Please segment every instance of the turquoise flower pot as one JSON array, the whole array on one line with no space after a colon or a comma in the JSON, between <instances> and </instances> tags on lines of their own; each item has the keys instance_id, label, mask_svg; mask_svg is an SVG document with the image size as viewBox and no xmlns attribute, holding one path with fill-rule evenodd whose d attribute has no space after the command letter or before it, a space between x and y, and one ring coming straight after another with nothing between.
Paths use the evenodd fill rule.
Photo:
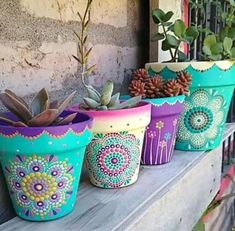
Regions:
<instances>
[{"instance_id":1,"label":"turquoise flower pot","mask_svg":"<svg viewBox=\"0 0 235 231\"><path fill-rule=\"evenodd\" d=\"M64 216L71 212L75 206L77 193L83 162L86 146L90 143L92 136L91 128L92 122L92 118L84 114L78 114L71 125L44 127L12 127L0 122L0 143L1 163L12 202L17 215L24 219L32 221L44 221L53 220Z\"/></svg>"},{"instance_id":2,"label":"turquoise flower pot","mask_svg":"<svg viewBox=\"0 0 235 231\"><path fill-rule=\"evenodd\" d=\"M185 102L185 109L180 119L176 143L176 149L188 151L208 150L216 148L221 144L222 137L224 132L224 128L229 108L233 94L235 83L235 62L229 61L220 61L216 62L201 62L179 63L154 63L146 64L146 67L151 75L160 74L166 79L175 78L179 71L188 71L192 76L192 85L190 89L190 96L186 97Z\"/></svg>"}]
</instances>

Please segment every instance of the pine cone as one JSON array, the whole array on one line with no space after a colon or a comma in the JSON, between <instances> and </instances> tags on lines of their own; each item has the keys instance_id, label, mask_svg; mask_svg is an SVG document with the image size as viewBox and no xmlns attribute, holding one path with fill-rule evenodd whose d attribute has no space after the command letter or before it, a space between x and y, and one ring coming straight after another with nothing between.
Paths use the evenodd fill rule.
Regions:
<instances>
[{"instance_id":1,"label":"pine cone","mask_svg":"<svg viewBox=\"0 0 235 231\"><path fill-rule=\"evenodd\" d=\"M163 91L162 93L164 82L161 76L154 76L156 77L149 78L146 82L145 86L146 92L146 97L149 98L158 98L163 97Z\"/></svg>"},{"instance_id":2,"label":"pine cone","mask_svg":"<svg viewBox=\"0 0 235 231\"><path fill-rule=\"evenodd\" d=\"M176 79L179 84L180 90L180 94L189 95L190 91L189 93L189 86L190 86L192 81L192 77L189 73L185 71L182 71L178 73L177 78L178 79Z\"/></svg>"},{"instance_id":3,"label":"pine cone","mask_svg":"<svg viewBox=\"0 0 235 231\"><path fill-rule=\"evenodd\" d=\"M145 87L145 83L144 83L139 80L132 80L129 86L129 91L131 96L137 96L141 95L143 99L144 98L146 97L145 91L146 93Z\"/></svg>"},{"instance_id":4,"label":"pine cone","mask_svg":"<svg viewBox=\"0 0 235 231\"><path fill-rule=\"evenodd\" d=\"M139 80L143 82L145 82L149 77L148 73L146 69L142 68L143 69L138 69L133 72L132 77L134 80Z\"/></svg>"},{"instance_id":5,"label":"pine cone","mask_svg":"<svg viewBox=\"0 0 235 231\"><path fill-rule=\"evenodd\" d=\"M178 96L180 93L180 84L176 81L178 80L168 80L164 87L164 95L168 97Z\"/></svg>"}]
</instances>

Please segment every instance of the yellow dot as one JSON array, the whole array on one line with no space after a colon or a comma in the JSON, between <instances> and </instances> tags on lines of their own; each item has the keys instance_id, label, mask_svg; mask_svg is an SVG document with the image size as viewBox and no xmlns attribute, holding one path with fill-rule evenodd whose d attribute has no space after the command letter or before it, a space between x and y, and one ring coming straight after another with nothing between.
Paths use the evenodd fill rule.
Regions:
<instances>
[{"instance_id":1,"label":"yellow dot","mask_svg":"<svg viewBox=\"0 0 235 231\"><path fill-rule=\"evenodd\" d=\"M24 188L26 184L23 182L21 184Z\"/></svg>"},{"instance_id":2,"label":"yellow dot","mask_svg":"<svg viewBox=\"0 0 235 231\"><path fill-rule=\"evenodd\" d=\"M41 174L42 173L38 172L37 171L36 176L40 177L38 176L41 176Z\"/></svg>"},{"instance_id":3,"label":"yellow dot","mask_svg":"<svg viewBox=\"0 0 235 231\"><path fill-rule=\"evenodd\" d=\"M31 201L32 200L35 200L35 197L34 196L30 196Z\"/></svg>"},{"instance_id":4,"label":"yellow dot","mask_svg":"<svg viewBox=\"0 0 235 231\"><path fill-rule=\"evenodd\" d=\"M35 199L37 202L41 200L39 199L41 198L37 197Z\"/></svg>"}]
</instances>

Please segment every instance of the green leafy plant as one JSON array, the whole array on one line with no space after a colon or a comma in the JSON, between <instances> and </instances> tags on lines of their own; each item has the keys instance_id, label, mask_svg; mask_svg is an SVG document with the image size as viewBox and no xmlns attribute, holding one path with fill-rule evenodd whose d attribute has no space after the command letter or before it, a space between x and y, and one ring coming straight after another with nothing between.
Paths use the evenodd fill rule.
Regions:
<instances>
[{"instance_id":1,"label":"green leafy plant","mask_svg":"<svg viewBox=\"0 0 235 231\"><path fill-rule=\"evenodd\" d=\"M83 15L78 11L78 15L81 21L81 29L80 33L74 32L78 40L78 56L73 55L73 56L81 66L81 76L83 85L87 91L88 97L84 97L83 100L84 101L81 105L82 108L88 110L108 110L123 109L133 107L137 105L140 101L142 97L136 97L132 98L127 101L120 103L119 96L120 98L120 93L113 95L113 82L109 80L105 83L104 87L101 93L97 90L92 85L86 84L85 77L90 75L94 70L96 65L89 66L89 58L93 47L87 48L88 39L88 35L87 31L90 23L90 16L91 8L93 0L87 0L87 3L85 11Z\"/></svg>"},{"instance_id":2,"label":"green leafy plant","mask_svg":"<svg viewBox=\"0 0 235 231\"><path fill-rule=\"evenodd\" d=\"M196 27L190 26L192 27L187 27L184 22L180 19L178 19L173 22L170 21L172 17L175 14L171 11L167 12L166 13L160 9L157 9L153 10L152 15L153 20L158 27L162 28L162 32L157 32L159 33L154 34L152 40L154 41L158 41L162 40L162 47L161 47L163 51L169 51L169 52L171 56L171 60L168 61L171 62L179 62L186 61L187 59L187 55L180 50L181 45L185 43L190 44L188 45L192 44L199 35L199 33Z\"/></svg>"},{"instance_id":3,"label":"green leafy plant","mask_svg":"<svg viewBox=\"0 0 235 231\"><path fill-rule=\"evenodd\" d=\"M37 127L55 125L62 125L69 124L75 117L77 113L73 113L65 117L60 117L60 115L68 106L75 94L75 92L69 95L66 99L61 102L56 101L50 101L48 93L45 88L41 89L32 101L29 106L22 98L18 96L13 92L9 90L5 90L5 92L0 94L0 99L4 106L17 117L20 121L14 121L6 114L0 113L0 120L4 121L9 124L14 126L21 127Z\"/></svg>"},{"instance_id":4,"label":"green leafy plant","mask_svg":"<svg viewBox=\"0 0 235 231\"><path fill-rule=\"evenodd\" d=\"M235 22L235 0L225 0L227 6L225 11L221 1L215 0L207 0L199 1L191 0L190 3L192 8L199 12L202 16L205 14L204 5L209 4L216 6L218 12L219 18L224 25L222 29L217 33L210 31L209 28L202 28L205 30L201 30L201 33L205 33L205 38L203 42L203 53L202 57L206 60L210 60L214 61L230 59L231 60L235 59L235 26L234 28Z\"/></svg>"}]
</instances>

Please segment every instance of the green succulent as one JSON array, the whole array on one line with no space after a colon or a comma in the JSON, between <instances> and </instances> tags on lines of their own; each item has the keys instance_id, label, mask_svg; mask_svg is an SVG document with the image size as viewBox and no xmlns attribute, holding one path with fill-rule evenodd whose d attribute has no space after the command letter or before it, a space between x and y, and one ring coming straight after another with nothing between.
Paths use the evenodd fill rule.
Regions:
<instances>
[{"instance_id":1,"label":"green succulent","mask_svg":"<svg viewBox=\"0 0 235 231\"><path fill-rule=\"evenodd\" d=\"M114 85L113 81L109 80L105 83L105 84L101 93L100 93L93 87L94 86L88 85L86 87L88 93L88 97L84 97L83 100L84 102L80 105L82 109L91 110L113 110L131 108L136 106L141 100L141 96L134 97L122 102L120 100L120 93L113 94Z\"/></svg>"},{"instance_id":2,"label":"green succulent","mask_svg":"<svg viewBox=\"0 0 235 231\"><path fill-rule=\"evenodd\" d=\"M48 93L44 87L37 94L32 101L29 106L22 98L18 96L13 92L9 90L5 90L5 92L0 94L0 99L4 106L20 120L18 122L14 121L5 114L3 113L0 114L0 120L4 121L9 124L13 126L22 127L37 127L55 125L62 125L69 124L75 117L77 113L73 113L65 117L60 117L60 115L68 106L75 94L74 92L61 102L56 101L50 101Z\"/></svg>"},{"instance_id":3,"label":"green succulent","mask_svg":"<svg viewBox=\"0 0 235 231\"><path fill-rule=\"evenodd\" d=\"M163 32L159 32L153 35L152 40L153 41L157 41L162 40L162 47L161 47L163 51L169 51L172 59L167 62L182 62L187 60L187 55L180 51L180 46L181 48L182 43L192 44L198 37L199 36L199 32L196 27L190 26L192 27L187 27L184 22L180 19L178 19L173 22L170 21L172 17L175 14L171 11L167 12L166 13L160 9L157 9L153 10L152 15L153 20L157 26L161 27Z\"/></svg>"},{"instance_id":4,"label":"green succulent","mask_svg":"<svg viewBox=\"0 0 235 231\"><path fill-rule=\"evenodd\" d=\"M204 40L203 45L203 52L205 56L205 59L215 61L229 59L235 59L235 44L234 46L235 40L235 28L225 28L218 34L220 35L212 34L208 35Z\"/></svg>"},{"instance_id":5,"label":"green succulent","mask_svg":"<svg viewBox=\"0 0 235 231\"><path fill-rule=\"evenodd\" d=\"M204 18L206 13L207 13L205 9L205 5L209 4L216 7L217 12L218 16L218 20L225 26L217 33L213 32L208 28L199 29L205 38L203 42L203 50L202 59L215 61L222 60L230 59L231 60L235 59L235 26L234 28L235 22L235 1L233 0L217 1L219 0L204 0L202 1L190 0L190 7L195 10L196 10L196 14L200 17ZM224 7L224 3L226 3L226 7ZM203 26L198 26L201 28Z\"/></svg>"}]
</instances>

